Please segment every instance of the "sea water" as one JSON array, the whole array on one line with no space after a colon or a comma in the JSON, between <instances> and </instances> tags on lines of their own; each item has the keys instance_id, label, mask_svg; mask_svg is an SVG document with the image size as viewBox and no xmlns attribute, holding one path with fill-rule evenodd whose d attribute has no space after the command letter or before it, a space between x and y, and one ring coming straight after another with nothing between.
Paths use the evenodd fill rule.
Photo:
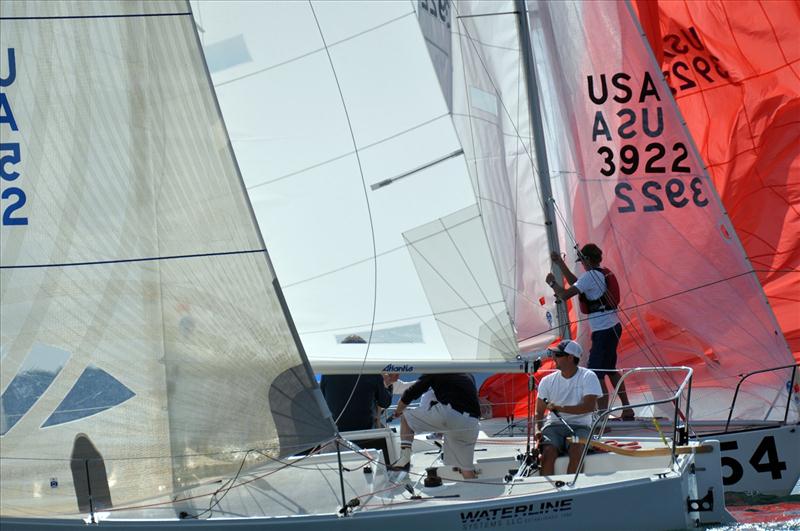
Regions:
<instances>
[{"instance_id":1,"label":"sea water","mask_svg":"<svg viewBox=\"0 0 800 531\"><path fill-rule=\"evenodd\" d=\"M726 495L727 510L734 516L738 523L733 525L723 526L708 526L706 530L723 531L747 531L800 530L800 481L790 495L785 497L766 496Z\"/></svg>"}]
</instances>

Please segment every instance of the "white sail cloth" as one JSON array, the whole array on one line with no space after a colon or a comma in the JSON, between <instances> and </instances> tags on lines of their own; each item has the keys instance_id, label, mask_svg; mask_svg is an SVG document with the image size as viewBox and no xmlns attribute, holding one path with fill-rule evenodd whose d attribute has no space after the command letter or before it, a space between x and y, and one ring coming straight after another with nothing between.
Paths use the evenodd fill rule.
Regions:
<instances>
[{"instance_id":1,"label":"white sail cloth","mask_svg":"<svg viewBox=\"0 0 800 531\"><path fill-rule=\"evenodd\" d=\"M396 367L434 367L446 371L453 361L463 364L503 364L516 358L518 352L467 168L439 83L430 62L411 2L347 3L332 2L242 3L232 10L228 3L198 2L194 4L204 48L247 189L309 359L317 372L373 370ZM371 342L367 345L339 345L342 336L356 332Z\"/></svg>"},{"instance_id":2,"label":"white sail cloth","mask_svg":"<svg viewBox=\"0 0 800 531\"><path fill-rule=\"evenodd\" d=\"M558 336L555 302L544 280L551 267L542 201L534 155L528 95L515 1L459 2L453 4L455 22L453 53L454 76L453 117L467 160L509 314L513 316L517 341L527 349L543 349Z\"/></svg>"},{"instance_id":3,"label":"white sail cloth","mask_svg":"<svg viewBox=\"0 0 800 531\"><path fill-rule=\"evenodd\" d=\"M77 434L87 435L104 459L114 505L170 492L237 470L248 449L257 448L272 456L286 455L332 436L334 428L315 400L315 382L291 334L263 245L242 186L204 64L187 2L5 2L0 5L0 87L4 214L9 207L5 190L21 190L25 203L8 217L26 220L27 224L3 223L0 280L2 347L2 434L0 456L2 514L62 514L76 511L70 457ZM18 172L13 181L5 173Z\"/></svg>"}]
</instances>

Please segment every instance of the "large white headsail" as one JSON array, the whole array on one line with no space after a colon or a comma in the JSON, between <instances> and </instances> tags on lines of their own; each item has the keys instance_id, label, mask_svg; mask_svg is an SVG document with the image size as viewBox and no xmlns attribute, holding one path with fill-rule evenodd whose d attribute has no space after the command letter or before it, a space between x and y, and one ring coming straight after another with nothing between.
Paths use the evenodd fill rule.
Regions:
<instances>
[{"instance_id":1,"label":"large white headsail","mask_svg":"<svg viewBox=\"0 0 800 531\"><path fill-rule=\"evenodd\" d=\"M648 365L688 365L695 369L693 400L695 418L726 419L739 375L751 370L788 365L793 361L757 281L682 122L659 71L624 2L565 2L530 3L530 22L549 135L548 144L552 178L558 186L557 203L563 217L574 221L574 233L566 226L564 247L594 242L604 250L603 265L615 271L622 288L621 318L624 328L619 365L625 367ZM786 412L789 369L756 375L744 385L732 417L782 420Z\"/></svg>"},{"instance_id":2,"label":"large white headsail","mask_svg":"<svg viewBox=\"0 0 800 531\"><path fill-rule=\"evenodd\" d=\"M166 494L216 475L235 473L249 448L284 456L330 437L335 427L318 406L316 384L291 333L210 85L188 4L182 1L2 2L0 6L0 155L2 162L2 247L0 281L2 345L2 434L0 456L2 514L65 514L79 511L70 459L77 435L84 434L104 460L111 502L117 507L139 499Z\"/></svg>"},{"instance_id":3,"label":"large white headsail","mask_svg":"<svg viewBox=\"0 0 800 531\"><path fill-rule=\"evenodd\" d=\"M542 199L535 167L527 87L520 44L517 5L513 0L486 2L459 2L453 4L454 28L454 101L453 118L465 152L500 279L508 312L513 315L517 339L524 348L543 348L557 337L555 302L544 280L551 267Z\"/></svg>"},{"instance_id":4,"label":"large white headsail","mask_svg":"<svg viewBox=\"0 0 800 531\"><path fill-rule=\"evenodd\" d=\"M248 2L235 4L198 1L195 11L214 82L249 193L304 345L315 370L357 372L364 360L368 370L437 366L441 371L456 359L461 365L495 363L515 359L517 349L462 152L411 2ZM358 332L371 342L369 346L337 344L345 335Z\"/></svg>"}]
</instances>

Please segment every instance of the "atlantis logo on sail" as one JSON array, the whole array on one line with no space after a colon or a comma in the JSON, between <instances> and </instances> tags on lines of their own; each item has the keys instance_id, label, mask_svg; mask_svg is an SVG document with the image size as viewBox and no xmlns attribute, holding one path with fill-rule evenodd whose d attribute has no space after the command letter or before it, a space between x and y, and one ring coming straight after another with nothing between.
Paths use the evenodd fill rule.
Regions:
<instances>
[{"instance_id":1,"label":"atlantis logo on sail","mask_svg":"<svg viewBox=\"0 0 800 531\"><path fill-rule=\"evenodd\" d=\"M382 370L382 372L388 372L392 373L401 372L405 372L407 373L414 372L414 366L406 364L400 365L395 365L392 363L387 364Z\"/></svg>"},{"instance_id":2,"label":"atlantis logo on sail","mask_svg":"<svg viewBox=\"0 0 800 531\"><path fill-rule=\"evenodd\" d=\"M567 498L551 502L547 501L537 503L516 505L471 511L461 512L462 529L466 530L494 528L510 525L518 525L534 521L556 519L571 515L573 507L573 498Z\"/></svg>"}]
</instances>

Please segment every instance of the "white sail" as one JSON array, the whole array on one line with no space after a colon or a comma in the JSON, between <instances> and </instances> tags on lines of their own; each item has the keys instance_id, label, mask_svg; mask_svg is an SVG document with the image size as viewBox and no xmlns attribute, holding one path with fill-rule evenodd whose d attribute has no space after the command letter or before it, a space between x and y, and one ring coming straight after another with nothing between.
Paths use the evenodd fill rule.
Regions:
<instances>
[{"instance_id":1,"label":"white sail","mask_svg":"<svg viewBox=\"0 0 800 531\"><path fill-rule=\"evenodd\" d=\"M739 375L748 371L792 364L793 360L772 313L711 183L658 69L625 4L612 2L531 2L530 21L545 116L551 173L561 219L571 219L573 227L561 226L565 248L593 241L604 250L603 264L616 272L622 289L621 318L624 329L618 366L627 367L647 365L691 365L695 370L693 403L695 418L726 419ZM757 375L744 384L733 418L784 419L791 369ZM588 343L585 327L581 338Z\"/></svg>"},{"instance_id":2,"label":"white sail","mask_svg":"<svg viewBox=\"0 0 800 531\"><path fill-rule=\"evenodd\" d=\"M528 349L545 347L557 337L555 301L549 295L553 292L543 281L551 268L542 200L534 158L527 85L525 80L523 56L520 49L519 28L515 1L461 2L452 4L456 21L454 39L455 90L453 117L465 152L501 283L508 312L513 316L517 340Z\"/></svg>"},{"instance_id":3,"label":"white sail","mask_svg":"<svg viewBox=\"0 0 800 531\"><path fill-rule=\"evenodd\" d=\"M355 3L323 2L253 3L197 2L195 14L222 109L249 194L309 359L318 372L372 370L388 367L445 367L452 359L464 364L504 363L517 357L517 348L482 225L470 177L411 2ZM357 332L370 341L369 346L337 344L343 336Z\"/></svg>"},{"instance_id":4,"label":"white sail","mask_svg":"<svg viewBox=\"0 0 800 531\"><path fill-rule=\"evenodd\" d=\"M208 78L188 4L182 1L92 2L3 2L0 6L0 132L2 143L2 249L0 254L2 434L0 457L2 515L73 513L77 507L70 460L77 435L87 436L104 460L111 500L115 505L170 492L238 469L248 449L257 448L272 456L287 455L333 436L334 426L318 406L316 384L290 331L260 235L253 219Z\"/></svg>"}]
</instances>

